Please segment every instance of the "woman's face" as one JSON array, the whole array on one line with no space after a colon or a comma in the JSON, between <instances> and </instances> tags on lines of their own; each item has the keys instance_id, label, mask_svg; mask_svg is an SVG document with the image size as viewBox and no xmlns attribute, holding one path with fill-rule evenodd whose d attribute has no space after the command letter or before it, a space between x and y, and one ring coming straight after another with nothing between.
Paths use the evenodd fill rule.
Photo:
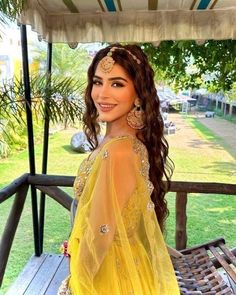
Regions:
<instances>
[{"instance_id":1,"label":"woman's face","mask_svg":"<svg viewBox=\"0 0 236 295\"><path fill-rule=\"evenodd\" d=\"M119 65L115 63L112 69L109 73L104 73L98 64L95 74L93 78L93 85L92 89L91 96L99 114L99 120L104 122L111 123L122 123L126 122L126 118L128 113L134 106L134 101L137 96L135 90L133 82L123 68Z\"/></svg>"}]
</instances>

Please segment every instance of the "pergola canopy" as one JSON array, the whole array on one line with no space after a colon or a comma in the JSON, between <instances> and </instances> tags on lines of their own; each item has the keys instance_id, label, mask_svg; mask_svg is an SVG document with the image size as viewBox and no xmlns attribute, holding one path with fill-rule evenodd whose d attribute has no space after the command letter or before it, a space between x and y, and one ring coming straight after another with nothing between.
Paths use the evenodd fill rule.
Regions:
<instances>
[{"instance_id":1,"label":"pergola canopy","mask_svg":"<svg viewBox=\"0 0 236 295\"><path fill-rule=\"evenodd\" d=\"M236 0L49 0L27 0L27 6L22 13L19 20L23 24L29 24L45 40L49 42L63 42L67 43L80 42L150 42L159 42L163 40L177 40L236 39Z\"/></svg>"}]
</instances>

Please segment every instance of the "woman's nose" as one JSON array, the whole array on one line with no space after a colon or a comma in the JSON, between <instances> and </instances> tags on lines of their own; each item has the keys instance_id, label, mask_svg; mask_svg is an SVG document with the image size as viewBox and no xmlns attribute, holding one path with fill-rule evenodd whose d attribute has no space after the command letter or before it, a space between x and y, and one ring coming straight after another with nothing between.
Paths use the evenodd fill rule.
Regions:
<instances>
[{"instance_id":1,"label":"woman's nose","mask_svg":"<svg viewBox=\"0 0 236 295\"><path fill-rule=\"evenodd\" d=\"M109 89L109 85L108 85L105 83L101 86L99 94L100 97L105 97L103 98L108 97L109 97L110 90Z\"/></svg>"}]
</instances>

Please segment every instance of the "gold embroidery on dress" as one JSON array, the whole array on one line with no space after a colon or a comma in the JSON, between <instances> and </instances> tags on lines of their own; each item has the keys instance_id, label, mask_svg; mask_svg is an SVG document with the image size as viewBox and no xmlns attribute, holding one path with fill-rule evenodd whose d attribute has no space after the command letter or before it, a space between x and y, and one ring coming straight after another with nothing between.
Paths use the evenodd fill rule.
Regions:
<instances>
[{"instance_id":1,"label":"gold embroidery on dress","mask_svg":"<svg viewBox=\"0 0 236 295\"><path fill-rule=\"evenodd\" d=\"M153 211L155 209L155 205L150 199L147 204L147 208L149 211Z\"/></svg>"},{"instance_id":2,"label":"gold embroidery on dress","mask_svg":"<svg viewBox=\"0 0 236 295\"><path fill-rule=\"evenodd\" d=\"M140 140L136 139L134 141L134 145L133 147L135 152L140 155L141 159L141 168L140 173L145 179L150 196L154 188L153 185L149 179L149 173L150 165L148 159L148 154L147 150L145 146Z\"/></svg>"},{"instance_id":3,"label":"gold embroidery on dress","mask_svg":"<svg viewBox=\"0 0 236 295\"><path fill-rule=\"evenodd\" d=\"M108 154L108 150L105 150L102 157L103 159L107 158L109 153Z\"/></svg>"},{"instance_id":4,"label":"gold embroidery on dress","mask_svg":"<svg viewBox=\"0 0 236 295\"><path fill-rule=\"evenodd\" d=\"M82 193L85 185L85 184L90 173L92 168L92 165L94 161L93 157L92 159L87 159L83 160L83 161L80 166L78 173L78 175L75 180L74 185L74 193L77 199Z\"/></svg>"},{"instance_id":5,"label":"gold embroidery on dress","mask_svg":"<svg viewBox=\"0 0 236 295\"><path fill-rule=\"evenodd\" d=\"M107 234L110 230L109 225L105 224L104 224L100 226L99 230L100 234L105 235L103 234Z\"/></svg>"},{"instance_id":6,"label":"gold embroidery on dress","mask_svg":"<svg viewBox=\"0 0 236 295\"><path fill-rule=\"evenodd\" d=\"M70 290L68 284L69 286L69 282L70 276L67 277L67 278L63 280L58 290L57 295L72 295L71 291Z\"/></svg>"}]
</instances>

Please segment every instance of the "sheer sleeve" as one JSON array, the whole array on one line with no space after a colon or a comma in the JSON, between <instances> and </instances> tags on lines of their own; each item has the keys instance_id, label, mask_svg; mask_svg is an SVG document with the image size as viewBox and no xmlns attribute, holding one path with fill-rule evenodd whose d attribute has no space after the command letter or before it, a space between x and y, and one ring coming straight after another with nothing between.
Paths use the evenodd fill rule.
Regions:
<instances>
[{"instance_id":1,"label":"sheer sleeve","mask_svg":"<svg viewBox=\"0 0 236 295\"><path fill-rule=\"evenodd\" d=\"M79 199L79 204L69 242L70 266L70 276L69 284L72 294L79 295L85 294L89 295L112 294L116 295L125 294L147 294L180 295L173 267L161 232L158 224L155 212L155 204L150 200L153 187L149 179L149 169L148 154L145 146L138 139L122 138L113 140L104 146L91 166L85 164L83 171L86 182Z\"/></svg>"},{"instance_id":2,"label":"sheer sleeve","mask_svg":"<svg viewBox=\"0 0 236 295\"><path fill-rule=\"evenodd\" d=\"M79 240L79 245L76 257L72 257L74 266L73 269L77 270L77 278L85 288L91 288L91 283L96 275L113 241L115 233L117 232L117 223L122 226L122 211L124 207L128 202L136 187L138 168L137 155L132 148L132 143L129 141L119 141L111 144L99 154L101 158L98 162L97 173L91 175L91 178L84 190L82 197L78 215L76 218L79 223L75 224L75 234ZM79 228L85 228L81 231ZM83 219L84 224L81 223Z\"/></svg>"}]
</instances>

